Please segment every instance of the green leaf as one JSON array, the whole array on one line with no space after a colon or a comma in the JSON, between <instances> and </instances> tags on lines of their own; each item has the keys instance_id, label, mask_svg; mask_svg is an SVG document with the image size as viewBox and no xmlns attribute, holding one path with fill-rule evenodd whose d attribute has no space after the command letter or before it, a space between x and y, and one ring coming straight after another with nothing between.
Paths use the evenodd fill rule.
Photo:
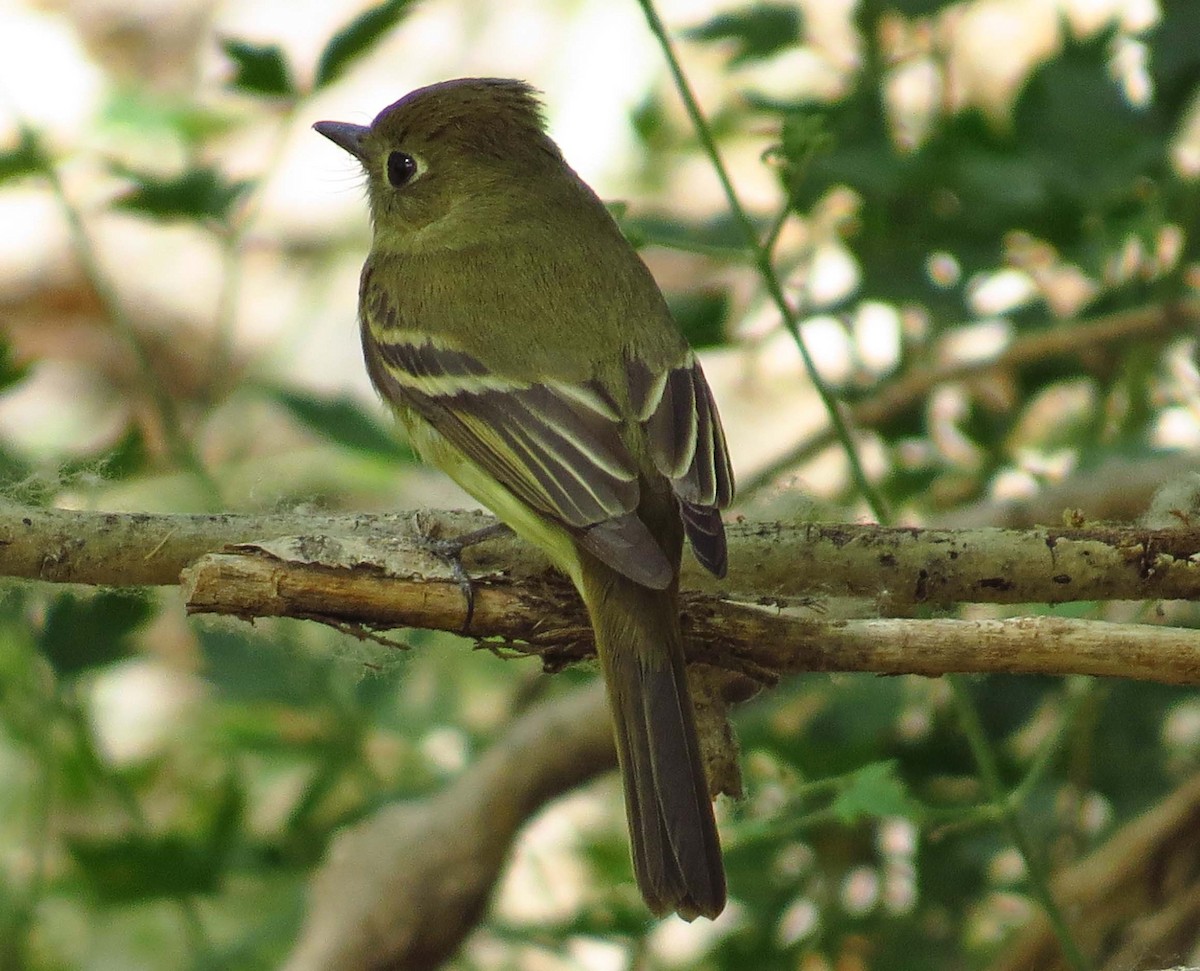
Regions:
<instances>
[{"instance_id":1,"label":"green leaf","mask_svg":"<svg viewBox=\"0 0 1200 971\"><path fill-rule=\"evenodd\" d=\"M67 839L68 849L100 901L109 904L123 904L163 897L180 897L197 893L208 893L217 889L219 865L207 846L183 836L171 834L157 837L133 835L118 840L78 838Z\"/></svg>"},{"instance_id":2,"label":"green leaf","mask_svg":"<svg viewBox=\"0 0 1200 971\"><path fill-rule=\"evenodd\" d=\"M415 457L410 449L401 443L354 399L348 396L324 398L284 388L265 388L268 396L286 409L301 423L330 441L352 450L392 461L414 461Z\"/></svg>"},{"instance_id":3,"label":"green leaf","mask_svg":"<svg viewBox=\"0 0 1200 971\"><path fill-rule=\"evenodd\" d=\"M1165 173L1168 146L1175 124L1153 105L1142 108L1132 106L1111 74L1112 33L1106 32L1084 42L1067 43L1059 55L1047 61L1032 74L1014 105L1014 129L1020 153L1032 162L1044 196L1054 205L1064 207L1078 220L1123 206L1138 194L1137 180L1161 178Z\"/></svg>"},{"instance_id":4,"label":"green leaf","mask_svg":"<svg viewBox=\"0 0 1200 971\"><path fill-rule=\"evenodd\" d=\"M610 208L623 233L635 248L658 246L678 251L695 253L733 262L748 262L750 258L741 229L728 215L721 215L704 222L683 222L676 218L649 214L630 216L618 214L610 203Z\"/></svg>"},{"instance_id":5,"label":"green leaf","mask_svg":"<svg viewBox=\"0 0 1200 971\"><path fill-rule=\"evenodd\" d=\"M1200 34L1200 4L1177 2L1163 5L1161 19L1152 32L1152 50L1148 65L1154 80L1155 102L1173 117L1181 117L1190 104L1200 80L1200 46L1195 41Z\"/></svg>"},{"instance_id":6,"label":"green leaf","mask_svg":"<svg viewBox=\"0 0 1200 971\"><path fill-rule=\"evenodd\" d=\"M148 455L144 435L138 426L134 425L100 458L97 474L107 480L125 479L143 470L146 466Z\"/></svg>"},{"instance_id":7,"label":"green leaf","mask_svg":"<svg viewBox=\"0 0 1200 971\"><path fill-rule=\"evenodd\" d=\"M162 898L175 898L218 890L223 872L242 831L245 812L245 795L234 773L229 773L219 784L203 790L204 799L191 799L189 813L193 819L199 814L198 826L192 823L187 831L123 834L116 836L75 836L66 838L67 848L99 901L105 904L125 904Z\"/></svg>"},{"instance_id":8,"label":"green leaf","mask_svg":"<svg viewBox=\"0 0 1200 971\"><path fill-rule=\"evenodd\" d=\"M73 456L62 461L57 468L59 484L70 483L79 478L112 481L129 478L146 468L147 454L145 440L138 426L131 424L117 441L95 452Z\"/></svg>"},{"instance_id":9,"label":"green leaf","mask_svg":"<svg viewBox=\"0 0 1200 971\"><path fill-rule=\"evenodd\" d=\"M176 139L188 146L200 145L208 139L226 132L240 122L231 112L174 96L149 91L144 88L120 88L113 92L102 108L98 121L100 128L114 130L114 140L144 142L156 139Z\"/></svg>"},{"instance_id":10,"label":"green leaf","mask_svg":"<svg viewBox=\"0 0 1200 971\"><path fill-rule=\"evenodd\" d=\"M36 135L28 129L22 129L17 145L13 148L0 153L0 183L45 171L48 163Z\"/></svg>"},{"instance_id":11,"label":"green leaf","mask_svg":"<svg viewBox=\"0 0 1200 971\"><path fill-rule=\"evenodd\" d=\"M143 593L127 591L107 591L94 595L60 594L51 604L37 639L38 647L62 677L111 663L130 654L129 637L154 615L154 605Z\"/></svg>"},{"instance_id":12,"label":"green leaf","mask_svg":"<svg viewBox=\"0 0 1200 971\"><path fill-rule=\"evenodd\" d=\"M259 95L287 97L296 93L287 61L281 48L277 44L258 45L232 38L224 38L220 41L223 51L236 65L236 74L230 83L231 87Z\"/></svg>"},{"instance_id":13,"label":"green leaf","mask_svg":"<svg viewBox=\"0 0 1200 971\"><path fill-rule=\"evenodd\" d=\"M953 4L956 0L890 0L885 9L883 6L874 9L878 11L885 10L889 13L898 12L908 19L914 19L920 17L932 17ZM872 26L878 23L877 19Z\"/></svg>"},{"instance_id":14,"label":"green leaf","mask_svg":"<svg viewBox=\"0 0 1200 971\"><path fill-rule=\"evenodd\" d=\"M735 43L731 63L736 64L766 58L789 46L799 43L802 24L800 8L793 4L757 3L742 10L717 15L705 23L684 32L687 38L703 42L731 40Z\"/></svg>"},{"instance_id":15,"label":"green leaf","mask_svg":"<svg viewBox=\"0 0 1200 971\"><path fill-rule=\"evenodd\" d=\"M368 51L386 33L402 20L415 5L415 0L387 0L382 3L365 11L342 28L332 37L322 53L318 63L314 84L314 89L320 89L334 82L343 74L353 61Z\"/></svg>"},{"instance_id":16,"label":"green leaf","mask_svg":"<svg viewBox=\"0 0 1200 971\"><path fill-rule=\"evenodd\" d=\"M725 290L705 289L667 295L672 315L683 331L692 347L699 349L729 343L725 325L729 316L729 295Z\"/></svg>"},{"instance_id":17,"label":"green leaf","mask_svg":"<svg viewBox=\"0 0 1200 971\"><path fill-rule=\"evenodd\" d=\"M825 116L816 112L804 110L788 112L784 117L780 135L780 144L775 151L789 168L787 182L802 176L812 158L818 153L831 151L834 146L834 139L827 129Z\"/></svg>"},{"instance_id":18,"label":"green leaf","mask_svg":"<svg viewBox=\"0 0 1200 971\"><path fill-rule=\"evenodd\" d=\"M19 364L14 361L11 346L7 341L0 340L0 393L21 382L29 374L30 364ZM0 176L0 182L4 177Z\"/></svg>"},{"instance_id":19,"label":"green leaf","mask_svg":"<svg viewBox=\"0 0 1200 971\"><path fill-rule=\"evenodd\" d=\"M848 776L830 808L843 823L850 824L865 818L877 818L883 816L899 816L916 820L920 815L920 807L911 797L904 783L897 775L897 767L895 761L884 761L867 765Z\"/></svg>"},{"instance_id":20,"label":"green leaf","mask_svg":"<svg viewBox=\"0 0 1200 971\"><path fill-rule=\"evenodd\" d=\"M328 664L300 652L289 651L287 645L268 639L257 641L250 647L243 635L201 627L197 634L206 680L216 689L217 695L224 703L244 703L247 713L241 720L247 723L240 730L253 736L278 736L277 713L261 702L281 703L291 706L318 705L328 690Z\"/></svg>"},{"instance_id":21,"label":"green leaf","mask_svg":"<svg viewBox=\"0 0 1200 971\"><path fill-rule=\"evenodd\" d=\"M134 183L135 187L114 202L115 208L165 220L180 219L202 221L209 218L224 222L238 199L252 184L246 181L229 181L216 169L204 167L190 169L177 176L165 177L138 172L121 165L113 165L113 171Z\"/></svg>"}]
</instances>

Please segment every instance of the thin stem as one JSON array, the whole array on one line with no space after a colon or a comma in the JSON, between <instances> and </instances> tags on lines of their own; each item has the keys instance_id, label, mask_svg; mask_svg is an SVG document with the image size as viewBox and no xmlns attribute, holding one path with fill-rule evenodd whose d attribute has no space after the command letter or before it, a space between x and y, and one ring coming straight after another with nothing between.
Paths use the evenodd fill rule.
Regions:
<instances>
[{"instance_id":1,"label":"thin stem","mask_svg":"<svg viewBox=\"0 0 1200 971\"><path fill-rule=\"evenodd\" d=\"M773 253L779 237L791 211L791 201L786 199L770 225L762 243L762 248L769 258Z\"/></svg>"},{"instance_id":2,"label":"thin stem","mask_svg":"<svg viewBox=\"0 0 1200 971\"><path fill-rule=\"evenodd\" d=\"M1046 778L1054 764L1055 758L1061 750L1063 743L1083 704L1091 695L1095 683L1092 678L1084 676L1074 676L1065 679L1066 697L1065 707L1058 720L1058 725L1052 735L1041 746L1024 777L1011 792L1009 798L1017 807L1023 804L1028 797Z\"/></svg>"},{"instance_id":3,"label":"thin stem","mask_svg":"<svg viewBox=\"0 0 1200 971\"><path fill-rule=\"evenodd\" d=\"M888 518L887 508L882 497L869 481L863 468L849 428L832 393L821 377L798 325L798 314L789 303L767 250L759 239L754 224L741 204L719 152L712 131L703 114L652 0L638 0L650 29L660 45L678 91L704 150L719 180L731 211L741 230L769 294L781 314L784 325L795 340L806 370L826 410L847 457L853 482L879 522L884 523Z\"/></svg>"},{"instance_id":4,"label":"thin stem","mask_svg":"<svg viewBox=\"0 0 1200 971\"><path fill-rule=\"evenodd\" d=\"M93 777L115 797L127 814L131 829L139 835L148 836L151 832L151 826L133 785L118 772L113 771L97 750L93 731L75 690L57 686L53 702L57 711L69 724L73 731L78 753ZM196 900L192 897L180 894L173 897L188 935L192 953L197 956L207 955L212 951Z\"/></svg>"},{"instance_id":5,"label":"thin stem","mask_svg":"<svg viewBox=\"0 0 1200 971\"><path fill-rule=\"evenodd\" d=\"M217 509L220 505L220 491L216 482L204 466L184 432L175 404L155 372L152 361L132 321L125 311L115 290L101 269L98 257L79 210L69 198L56 167L44 154L41 172L46 179L67 223L75 254L84 275L98 296L107 316L132 358L141 384L157 414L170 455L177 464L194 476L203 488L210 503ZM38 143L37 133L25 123L20 122L22 137Z\"/></svg>"},{"instance_id":6,"label":"thin stem","mask_svg":"<svg viewBox=\"0 0 1200 971\"><path fill-rule=\"evenodd\" d=\"M292 99L283 111L277 123L277 136L272 139L270 153L250 195L243 203L239 213L232 224L226 223L220 236L223 271L221 288L219 292L205 386L211 390L220 382L226 379L233 356L234 331L238 298L241 286L246 242L262 204L263 187L280 165L286 152L287 142L282 133L290 128L299 103Z\"/></svg>"},{"instance_id":7,"label":"thin stem","mask_svg":"<svg viewBox=\"0 0 1200 971\"><path fill-rule=\"evenodd\" d=\"M994 750L986 736L977 708L970 697L966 682L961 676L947 675L963 733L968 743L989 797L998 808L1009 835L1025 862L1030 890L1044 911L1069 966L1076 971L1089 971L1090 965L1081 952L1051 892L1048 873L1028 833L1020 819L1018 807L1005 791Z\"/></svg>"}]
</instances>

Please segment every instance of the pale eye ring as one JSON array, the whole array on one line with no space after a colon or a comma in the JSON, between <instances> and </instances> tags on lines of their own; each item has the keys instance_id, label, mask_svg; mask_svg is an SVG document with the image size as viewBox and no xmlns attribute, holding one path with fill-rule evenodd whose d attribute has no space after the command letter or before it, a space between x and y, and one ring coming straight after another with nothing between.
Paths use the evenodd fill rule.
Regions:
<instances>
[{"instance_id":1,"label":"pale eye ring","mask_svg":"<svg viewBox=\"0 0 1200 971\"><path fill-rule=\"evenodd\" d=\"M389 183L395 188L400 188L412 181L418 170L417 160L411 155L400 151L394 151L388 154L386 165L386 170Z\"/></svg>"}]
</instances>

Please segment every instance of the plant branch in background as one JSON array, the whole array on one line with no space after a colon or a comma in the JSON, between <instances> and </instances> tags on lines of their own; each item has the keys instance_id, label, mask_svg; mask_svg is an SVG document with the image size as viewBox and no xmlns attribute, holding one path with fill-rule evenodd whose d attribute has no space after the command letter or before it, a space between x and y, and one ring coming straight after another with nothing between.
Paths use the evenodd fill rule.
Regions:
<instances>
[{"instance_id":1,"label":"plant branch in background","mask_svg":"<svg viewBox=\"0 0 1200 971\"><path fill-rule=\"evenodd\" d=\"M177 406L160 379L132 321L125 310L120 297L102 270L82 215L69 197L53 161L41 146L37 133L24 122L20 126L22 139L34 146L40 163L39 172L46 180L67 224L75 255L84 276L97 295L111 324L135 365L144 394L153 407L169 454L178 467L189 473L203 489L209 503L214 509L221 506L221 488L207 469L184 428Z\"/></svg>"},{"instance_id":2,"label":"plant branch in background","mask_svg":"<svg viewBox=\"0 0 1200 971\"><path fill-rule=\"evenodd\" d=\"M1165 339L1195 331L1200 325L1200 302L1186 301L1164 305L1154 305L1056 326L1050 329L1020 334L1002 351L986 360L958 361L915 368L892 376L867 396L845 407L855 428L873 429L893 420L897 416L918 406L940 385L1038 365L1059 357L1077 358L1099 350L1110 354L1133 342ZM739 483L739 495L745 500L838 441L836 430L830 427L812 436Z\"/></svg>"}]
</instances>

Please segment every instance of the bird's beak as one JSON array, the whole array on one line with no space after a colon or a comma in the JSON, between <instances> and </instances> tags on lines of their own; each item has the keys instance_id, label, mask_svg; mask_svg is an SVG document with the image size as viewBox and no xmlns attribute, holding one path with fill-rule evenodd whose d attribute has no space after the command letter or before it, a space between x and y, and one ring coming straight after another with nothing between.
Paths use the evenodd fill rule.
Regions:
<instances>
[{"instance_id":1,"label":"bird's beak","mask_svg":"<svg viewBox=\"0 0 1200 971\"><path fill-rule=\"evenodd\" d=\"M332 121L319 121L312 126L315 130L358 159L362 161L363 140L370 130L368 127L348 123Z\"/></svg>"}]
</instances>

